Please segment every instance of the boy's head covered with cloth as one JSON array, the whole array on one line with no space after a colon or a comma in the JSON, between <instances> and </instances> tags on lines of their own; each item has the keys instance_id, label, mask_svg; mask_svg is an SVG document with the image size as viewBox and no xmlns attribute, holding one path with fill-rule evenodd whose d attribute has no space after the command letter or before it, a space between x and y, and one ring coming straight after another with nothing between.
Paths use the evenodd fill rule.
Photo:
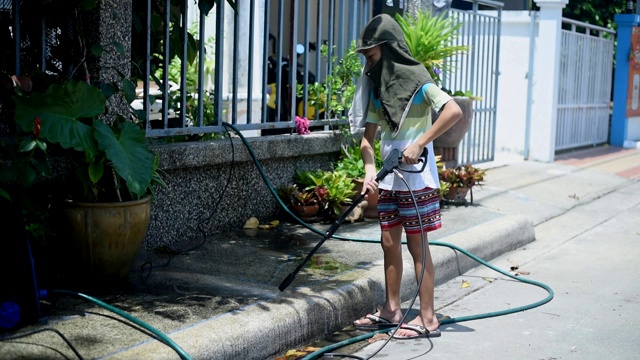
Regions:
<instances>
[{"instance_id":1,"label":"boy's head covered with cloth","mask_svg":"<svg viewBox=\"0 0 640 360\"><path fill-rule=\"evenodd\" d=\"M356 52L365 53L376 46L380 46L381 58L372 66L366 65L363 73L370 81L369 85L373 87L373 95L382 102L385 120L394 133L399 129L402 116L415 92L425 83L434 83L424 65L412 57L405 41L404 34L397 21L387 14L382 14L373 18L363 30L358 40ZM358 121L358 125L351 123L357 127L364 127L364 121ZM368 91L360 95L362 100L368 96ZM366 99L362 109L366 111ZM361 79L363 83L367 79ZM355 97L354 102L359 101Z\"/></svg>"}]
</instances>

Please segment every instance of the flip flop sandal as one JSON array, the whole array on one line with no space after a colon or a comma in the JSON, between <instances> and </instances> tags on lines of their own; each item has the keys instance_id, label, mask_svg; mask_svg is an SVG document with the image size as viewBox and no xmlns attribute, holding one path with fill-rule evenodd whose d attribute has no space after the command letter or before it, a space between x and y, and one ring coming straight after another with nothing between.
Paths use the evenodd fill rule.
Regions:
<instances>
[{"instance_id":1,"label":"flip flop sandal","mask_svg":"<svg viewBox=\"0 0 640 360\"><path fill-rule=\"evenodd\" d=\"M415 332L415 335L406 336L396 335L393 333L396 331L391 331L388 333L392 338L404 340L408 339L425 338L440 337L441 333L439 329L434 330L430 331L421 325L404 324L399 328L409 330Z\"/></svg>"},{"instance_id":2,"label":"flip flop sandal","mask_svg":"<svg viewBox=\"0 0 640 360\"><path fill-rule=\"evenodd\" d=\"M366 319L372 322L369 324L360 324L356 323L357 320L353 322L353 326L358 330L377 330L395 327L399 324L397 323L393 323L387 319L381 317L376 315L371 314L367 314L367 315L360 319L361 320Z\"/></svg>"}]
</instances>

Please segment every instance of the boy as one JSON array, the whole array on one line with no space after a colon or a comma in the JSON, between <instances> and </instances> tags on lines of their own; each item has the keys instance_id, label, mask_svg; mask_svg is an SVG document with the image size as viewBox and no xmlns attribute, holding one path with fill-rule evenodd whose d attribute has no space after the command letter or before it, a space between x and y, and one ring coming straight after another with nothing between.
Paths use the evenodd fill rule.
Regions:
<instances>
[{"instance_id":1,"label":"boy","mask_svg":"<svg viewBox=\"0 0 640 360\"><path fill-rule=\"evenodd\" d=\"M423 267L422 233L441 228L438 189L439 183L432 142L462 117L462 111L452 98L435 85L424 66L412 57L404 39L404 34L395 20L388 15L383 14L373 18L364 29L359 39L357 51L364 55L366 62L363 74L370 82L372 90L367 94L368 106L362 103L354 105L366 109L360 121L351 119L353 126L364 125L365 129L361 145L361 151L366 174L363 191L379 191L378 210L381 232L381 243L384 255L385 287L386 299L384 307L379 307L377 313L368 315L353 322L356 329L371 330L396 326L402 317L400 295L402 272L402 257L401 244L403 228L406 234L408 248L413 260L417 280L425 270L424 278L419 290L420 308L418 316L402 326L391 336L401 339L440 336L439 325L434 308L434 268L430 252L427 246ZM415 169L424 148L428 149L427 168L421 173L402 173L418 202L419 215L407 186L396 174L390 174L378 184L376 179L373 144L379 128L381 132L381 155L383 159L395 148L402 152L402 167ZM431 125L431 107L440 113L437 121ZM418 215L422 221L422 229L419 224Z\"/></svg>"}]
</instances>

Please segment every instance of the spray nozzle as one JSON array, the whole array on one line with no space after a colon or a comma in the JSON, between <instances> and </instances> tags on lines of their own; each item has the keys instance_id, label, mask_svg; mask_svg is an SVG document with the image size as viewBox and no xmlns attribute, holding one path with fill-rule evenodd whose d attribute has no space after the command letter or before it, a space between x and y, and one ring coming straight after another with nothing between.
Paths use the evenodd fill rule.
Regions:
<instances>
[{"instance_id":1,"label":"spray nozzle","mask_svg":"<svg viewBox=\"0 0 640 360\"><path fill-rule=\"evenodd\" d=\"M383 179L390 173L395 169L406 172L419 173L423 171L426 166L427 162L428 149L425 146L418 162L423 163L419 169L404 169L401 167L402 163L402 157L400 151L397 149L393 149L389 155L384 159L383 163L382 168L378 173L376 177L376 181L379 181Z\"/></svg>"}]
</instances>

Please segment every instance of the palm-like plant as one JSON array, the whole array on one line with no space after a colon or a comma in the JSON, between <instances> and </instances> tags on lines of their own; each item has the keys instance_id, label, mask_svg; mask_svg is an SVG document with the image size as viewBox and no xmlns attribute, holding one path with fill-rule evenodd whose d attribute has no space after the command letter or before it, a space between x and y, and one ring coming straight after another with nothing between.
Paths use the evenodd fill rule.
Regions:
<instances>
[{"instance_id":1,"label":"palm-like plant","mask_svg":"<svg viewBox=\"0 0 640 360\"><path fill-rule=\"evenodd\" d=\"M437 85L441 87L441 79L440 75L445 72L450 73L455 67L452 63L446 60L455 55L463 54L469 51L469 47L465 45L455 45L454 41L457 37L460 29L463 24L451 17L435 16L424 10L419 10L414 14L396 15L396 19L404 33L406 42L411 53L414 58L424 64L426 68Z\"/></svg>"}]
</instances>

